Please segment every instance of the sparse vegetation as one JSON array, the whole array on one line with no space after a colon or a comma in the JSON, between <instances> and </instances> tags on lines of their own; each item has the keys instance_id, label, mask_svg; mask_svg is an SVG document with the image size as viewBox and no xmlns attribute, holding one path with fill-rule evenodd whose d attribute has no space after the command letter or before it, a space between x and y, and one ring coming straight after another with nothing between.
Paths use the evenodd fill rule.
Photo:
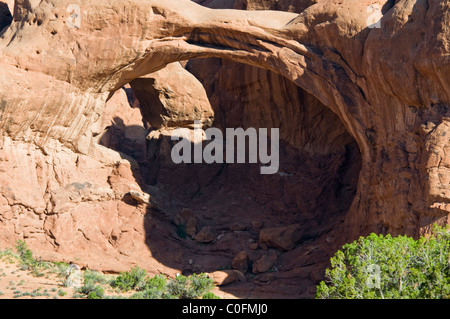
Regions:
<instances>
[{"instance_id":1,"label":"sparse vegetation","mask_svg":"<svg viewBox=\"0 0 450 319\"><path fill-rule=\"evenodd\" d=\"M35 259L31 250L27 246L24 240L18 240L16 243L16 248L19 261L21 265L21 270L30 270L34 276L39 277L43 277L44 275L43 270L48 268L48 263L43 262Z\"/></svg>"},{"instance_id":2,"label":"sparse vegetation","mask_svg":"<svg viewBox=\"0 0 450 319\"><path fill-rule=\"evenodd\" d=\"M204 295L208 293L214 287L213 282L206 274L194 274L188 277L180 275L173 279L171 279L167 285L169 295L179 299L193 299L200 298Z\"/></svg>"},{"instance_id":3,"label":"sparse vegetation","mask_svg":"<svg viewBox=\"0 0 450 319\"><path fill-rule=\"evenodd\" d=\"M126 292L134 289L139 290L145 285L146 278L147 274L144 270L136 266L132 268L130 272L122 272L111 284L112 287L117 288L124 292Z\"/></svg>"},{"instance_id":4,"label":"sparse vegetation","mask_svg":"<svg viewBox=\"0 0 450 319\"><path fill-rule=\"evenodd\" d=\"M88 299L103 299L105 295L104 290L100 285L96 285L93 290L88 294Z\"/></svg>"},{"instance_id":5,"label":"sparse vegetation","mask_svg":"<svg viewBox=\"0 0 450 319\"><path fill-rule=\"evenodd\" d=\"M58 296L62 297L67 295L67 292L64 291L60 289L59 291L58 289Z\"/></svg>"},{"instance_id":6,"label":"sparse vegetation","mask_svg":"<svg viewBox=\"0 0 450 319\"><path fill-rule=\"evenodd\" d=\"M161 275L157 275L153 277L148 277L146 271L135 266L130 272L121 273L110 286L119 288L123 291L136 290L138 291L129 298L134 299L193 299L200 298L204 295L210 293L208 296L211 296L210 290L214 287L212 280L205 275L207 274L194 274L190 276L186 276L180 275L173 279L167 279Z\"/></svg>"},{"instance_id":7,"label":"sparse vegetation","mask_svg":"<svg viewBox=\"0 0 450 319\"><path fill-rule=\"evenodd\" d=\"M207 292L209 293L204 294L202 298L203 299L221 299L221 298L211 292Z\"/></svg>"},{"instance_id":8,"label":"sparse vegetation","mask_svg":"<svg viewBox=\"0 0 450 319\"><path fill-rule=\"evenodd\" d=\"M82 287L78 289L78 292L87 296L88 299L101 299L105 296L105 292L102 286L104 284L108 284L113 280L106 276L101 273L87 269L84 273L84 283Z\"/></svg>"},{"instance_id":9,"label":"sparse vegetation","mask_svg":"<svg viewBox=\"0 0 450 319\"><path fill-rule=\"evenodd\" d=\"M65 297L72 290L71 298L104 299L120 299L124 298L135 299L192 299L196 298L211 299L221 299L210 291L214 288L213 281L204 274L194 274L190 276L184 276L180 275L172 279L168 278L161 274L154 276L149 276L146 271L137 266L132 268L128 272L123 272L118 275L108 275L88 269L82 271L81 287L75 288L66 285L70 266L67 262L46 262L37 260L24 241L16 241L16 253L9 249L0 252L0 259L9 265L19 265L18 270L0 270L0 277L8 276L6 272L14 276L18 280L10 280L7 288L12 298L52 298ZM18 278L25 272L34 277L60 278L59 289L53 286L46 289L39 287L31 291L27 286L27 280ZM5 295L1 291L0 296Z\"/></svg>"},{"instance_id":10,"label":"sparse vegetation","mask_svg":"<svg viewBox=\"0 0 450 319\"><path fill-rule=\"evenodd\" d=\"M25 267L29 268L28 269L33 267L37 263L33 256L33 255L30 249L28 249L26 243L22 240L18 240L16 244L16 249L19 256L20 263Z\"/></svg>"}]
</instances>

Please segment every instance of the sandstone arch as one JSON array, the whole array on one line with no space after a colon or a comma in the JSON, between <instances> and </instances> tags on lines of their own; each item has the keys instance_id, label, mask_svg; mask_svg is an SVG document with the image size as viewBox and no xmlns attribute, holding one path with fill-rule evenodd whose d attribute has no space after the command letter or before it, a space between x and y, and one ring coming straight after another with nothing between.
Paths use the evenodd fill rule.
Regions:
<instances>
[{"instance_id":1,"label":"sandstone arch","mask_svg":"<svg viewBox=\"0 0 450 319\"><path fill-rule=\"evenodd\" d=\"M186 0L158 1L99 1L94 4L88 1L16 0L12 25L1 32L0 47L2 73L0 79L2 109L0 129L11 144L20 141L39 147L46 155L61 145L81 154L94 157L98 153L92 142L93 128L110 93L135 78L162 68L169 62L205 57L224 57L274 71L286 77L313 95L337 114L358 144L363 160L358 192L338 237L343 241L371 231L416 234L426 231L433 222L448 223L449 201L448 125L450 96L448 29L450 4L446 1L386 0L349 1L322 0L298 15L280 12L250 12L206 9ZM376 3L383 6L384 15L381 29L368 29L366 7ZM73 3L78 4L83 12L80 28L69 28L67 6ZM45 197L32 207L38 212L48 206Z\"/></svg>"}]
</instances>

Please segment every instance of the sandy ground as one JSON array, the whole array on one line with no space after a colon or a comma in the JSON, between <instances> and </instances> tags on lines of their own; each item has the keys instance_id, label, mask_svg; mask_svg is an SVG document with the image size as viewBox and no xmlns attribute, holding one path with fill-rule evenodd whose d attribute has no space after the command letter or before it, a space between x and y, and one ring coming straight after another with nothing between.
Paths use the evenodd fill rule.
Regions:
<instances>
[{"instance_id":1,"label":"sandy ground","mask_svg":"<svg viewBox=\"0 0 450 319\"><path fill-rule=\"evenodd\" d=\"M35 276L28 270L21 270L21 266L18 261L15 261L11 258L7 258L3 257L0 261L0 299L73 299L77 294L75 288L63 287L63 278L58 277L58 273L53 273L49 271L44 272L44 276L39 277Z\"/></svg>"},{"instance_id":2,"label":"sandy ground","mask_svg":"<svg viewBox=\"0 0 450 319\"><path fill-rule=\"evenodd\" d=\"M64 283L66 280L66 272L64 267L60 268L54 265L40 270L38 274L23 268L18 259L10 255L4 255L0 254L0 299L87 299L87 296L78 292L76 288L70 287L65 287ZM127 297L135 292L123 293L117 292L108 284L101 285L105 292L105 296L116 296ZM212 292L223 299L235 299L234 296L221 291L219 287L215 287ZM104 275L112 278L114 275ZM82 277L84 271L80 271Z\"/></svg>"}]
</instances>

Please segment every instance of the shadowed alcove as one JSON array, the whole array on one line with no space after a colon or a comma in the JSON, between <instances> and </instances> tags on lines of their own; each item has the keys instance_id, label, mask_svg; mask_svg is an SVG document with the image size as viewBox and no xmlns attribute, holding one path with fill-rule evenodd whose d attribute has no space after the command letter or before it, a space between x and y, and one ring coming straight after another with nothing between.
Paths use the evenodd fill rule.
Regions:
<instances>
[{"instance_id":1,"label":"shadowed alcove","mask_svg":"<svg viewBox=\"0 0 450 319\"><path fill-rule=\"evenodd\" d=\"M139 164L141 188L147 191L157 203L152 209L148 209L146 219L146 242L154 258L170 268L181 269L184 274L231 269L233 257L244 250L248 256L247 282L239 282L223 287L224 291L240 296L252 286L253 296L308 296L312 286L337 243L327 237L332 229L342 222L355 196L361 167L361 156L357 145L338 117L315 98L285 78L269 71L222 58L190 60L185 66L204 86L214 113L213 126L225 132L226 128L280 128L279 171L272 175L260 175L260 164L205 164L175 164L171 157L171 150L177 142L171 140L172 128L151 129L146 141L147 149L146 154L136 154L136 150L117 140L111 146L105 138L102 144L135 158ZM128 93L139 100L144 123L155 122L156 112L141 108L151 108L154 103L145 103L145 99L153 101L158 94L153 91L154 80L144 78L132 81ZM260 242L260 230L288 227L297 225L294 245L288 248L275 244ZM263 256L270 256L272 263L267 271L260 272L251 266ZM123 136L121 122L118 118L115 125L105 135ZM297 280L292 280L290 272L296 273ZM277 284L267 284L275 279Z\"/></svg>"}]
</instances>

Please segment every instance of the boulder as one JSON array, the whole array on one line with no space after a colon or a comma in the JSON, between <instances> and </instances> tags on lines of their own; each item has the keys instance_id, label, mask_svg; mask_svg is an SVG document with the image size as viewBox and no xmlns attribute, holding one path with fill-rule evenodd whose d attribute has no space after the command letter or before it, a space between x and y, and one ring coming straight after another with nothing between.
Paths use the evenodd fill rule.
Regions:
<instances>
[{"instance_id":1,"label":"boulder","mask_svg":"<svg viewBox=\"0 0 450 319\"><path fill-rule=\"evenodd\" d=\"M231 264L233 269L237 270L245 274L247 272L248 268L248 255L246 251L242 251L236 255L233 259Z\"/></svg>"},{"instance_id":2,"label":"boulder","mask_svg":"<svg viewBox=\"0 0 450 319\"><path fill-rule=\"evenodd\" d=\"M237 222L230 225L230 230L233 231L244 231L248 228L246 226L240 223Z\"/></svg>"},{"instance_id":3,"label":"boulder","mask_svg":"<svg viewBox=\"0 0 450 319\"><path fill-rule=\"evenodd\" d=\"M284 250L292 250L301 238L302 234L302 230L300 224L295 224L293 225L278 227L269 227L261 229L259 235L259 242L268 246L278 248Z\"/></svg>"},{"instance_id":4,"label":"boulder","mask_svg":"<svg viewBox=\"0 0 450 319\"><path fill-rule=\"evenodd\" d=\"M217 271L209 273L208 272L208 276L212 279L213 279L214 284L219 286L223 286L239 281L246 281L246 279L243 273L237 270L219 270L221 271Z\"/></svg>"},{"instance_id":5,"label":"boulder","mask_svg":"<svg viewBox=\"0 0 450 319\"><path fill-rule=\"evenodd\" d=\"M194 240L201 243L209 243L215 240L217 236L217 233L213 227L209 226L205 226L195 235Z\"/></svg>"},{"instance_id":6,"label":"boulder","mask_svg":"<svg viewBox=\"0 0 450 319\"><path fill-rule=\"evenodd\" d=\"M275 265L277 260L276 255L272 254L270 255L264 255L255 261L252 266L252 271L254 274L263 273L268 271Z\"/></svg>"},{"instance_id":7,"label":"boulder","mask_svg":"<svg viewBox=\"0 0 450 319\"><path fill-rule=\"evenodd\" d=\"M193 75L183 68L179 62L168 64L164 69L159 71L134 80L130 82L131 87L139 102L142 114L144 119L149 122L152 127L159 129L163 127L193 127L195 119L204 122L204 126L211 126L212 122L214 118L214 114L203 86Z\"/></svg>"}]
</instances>

